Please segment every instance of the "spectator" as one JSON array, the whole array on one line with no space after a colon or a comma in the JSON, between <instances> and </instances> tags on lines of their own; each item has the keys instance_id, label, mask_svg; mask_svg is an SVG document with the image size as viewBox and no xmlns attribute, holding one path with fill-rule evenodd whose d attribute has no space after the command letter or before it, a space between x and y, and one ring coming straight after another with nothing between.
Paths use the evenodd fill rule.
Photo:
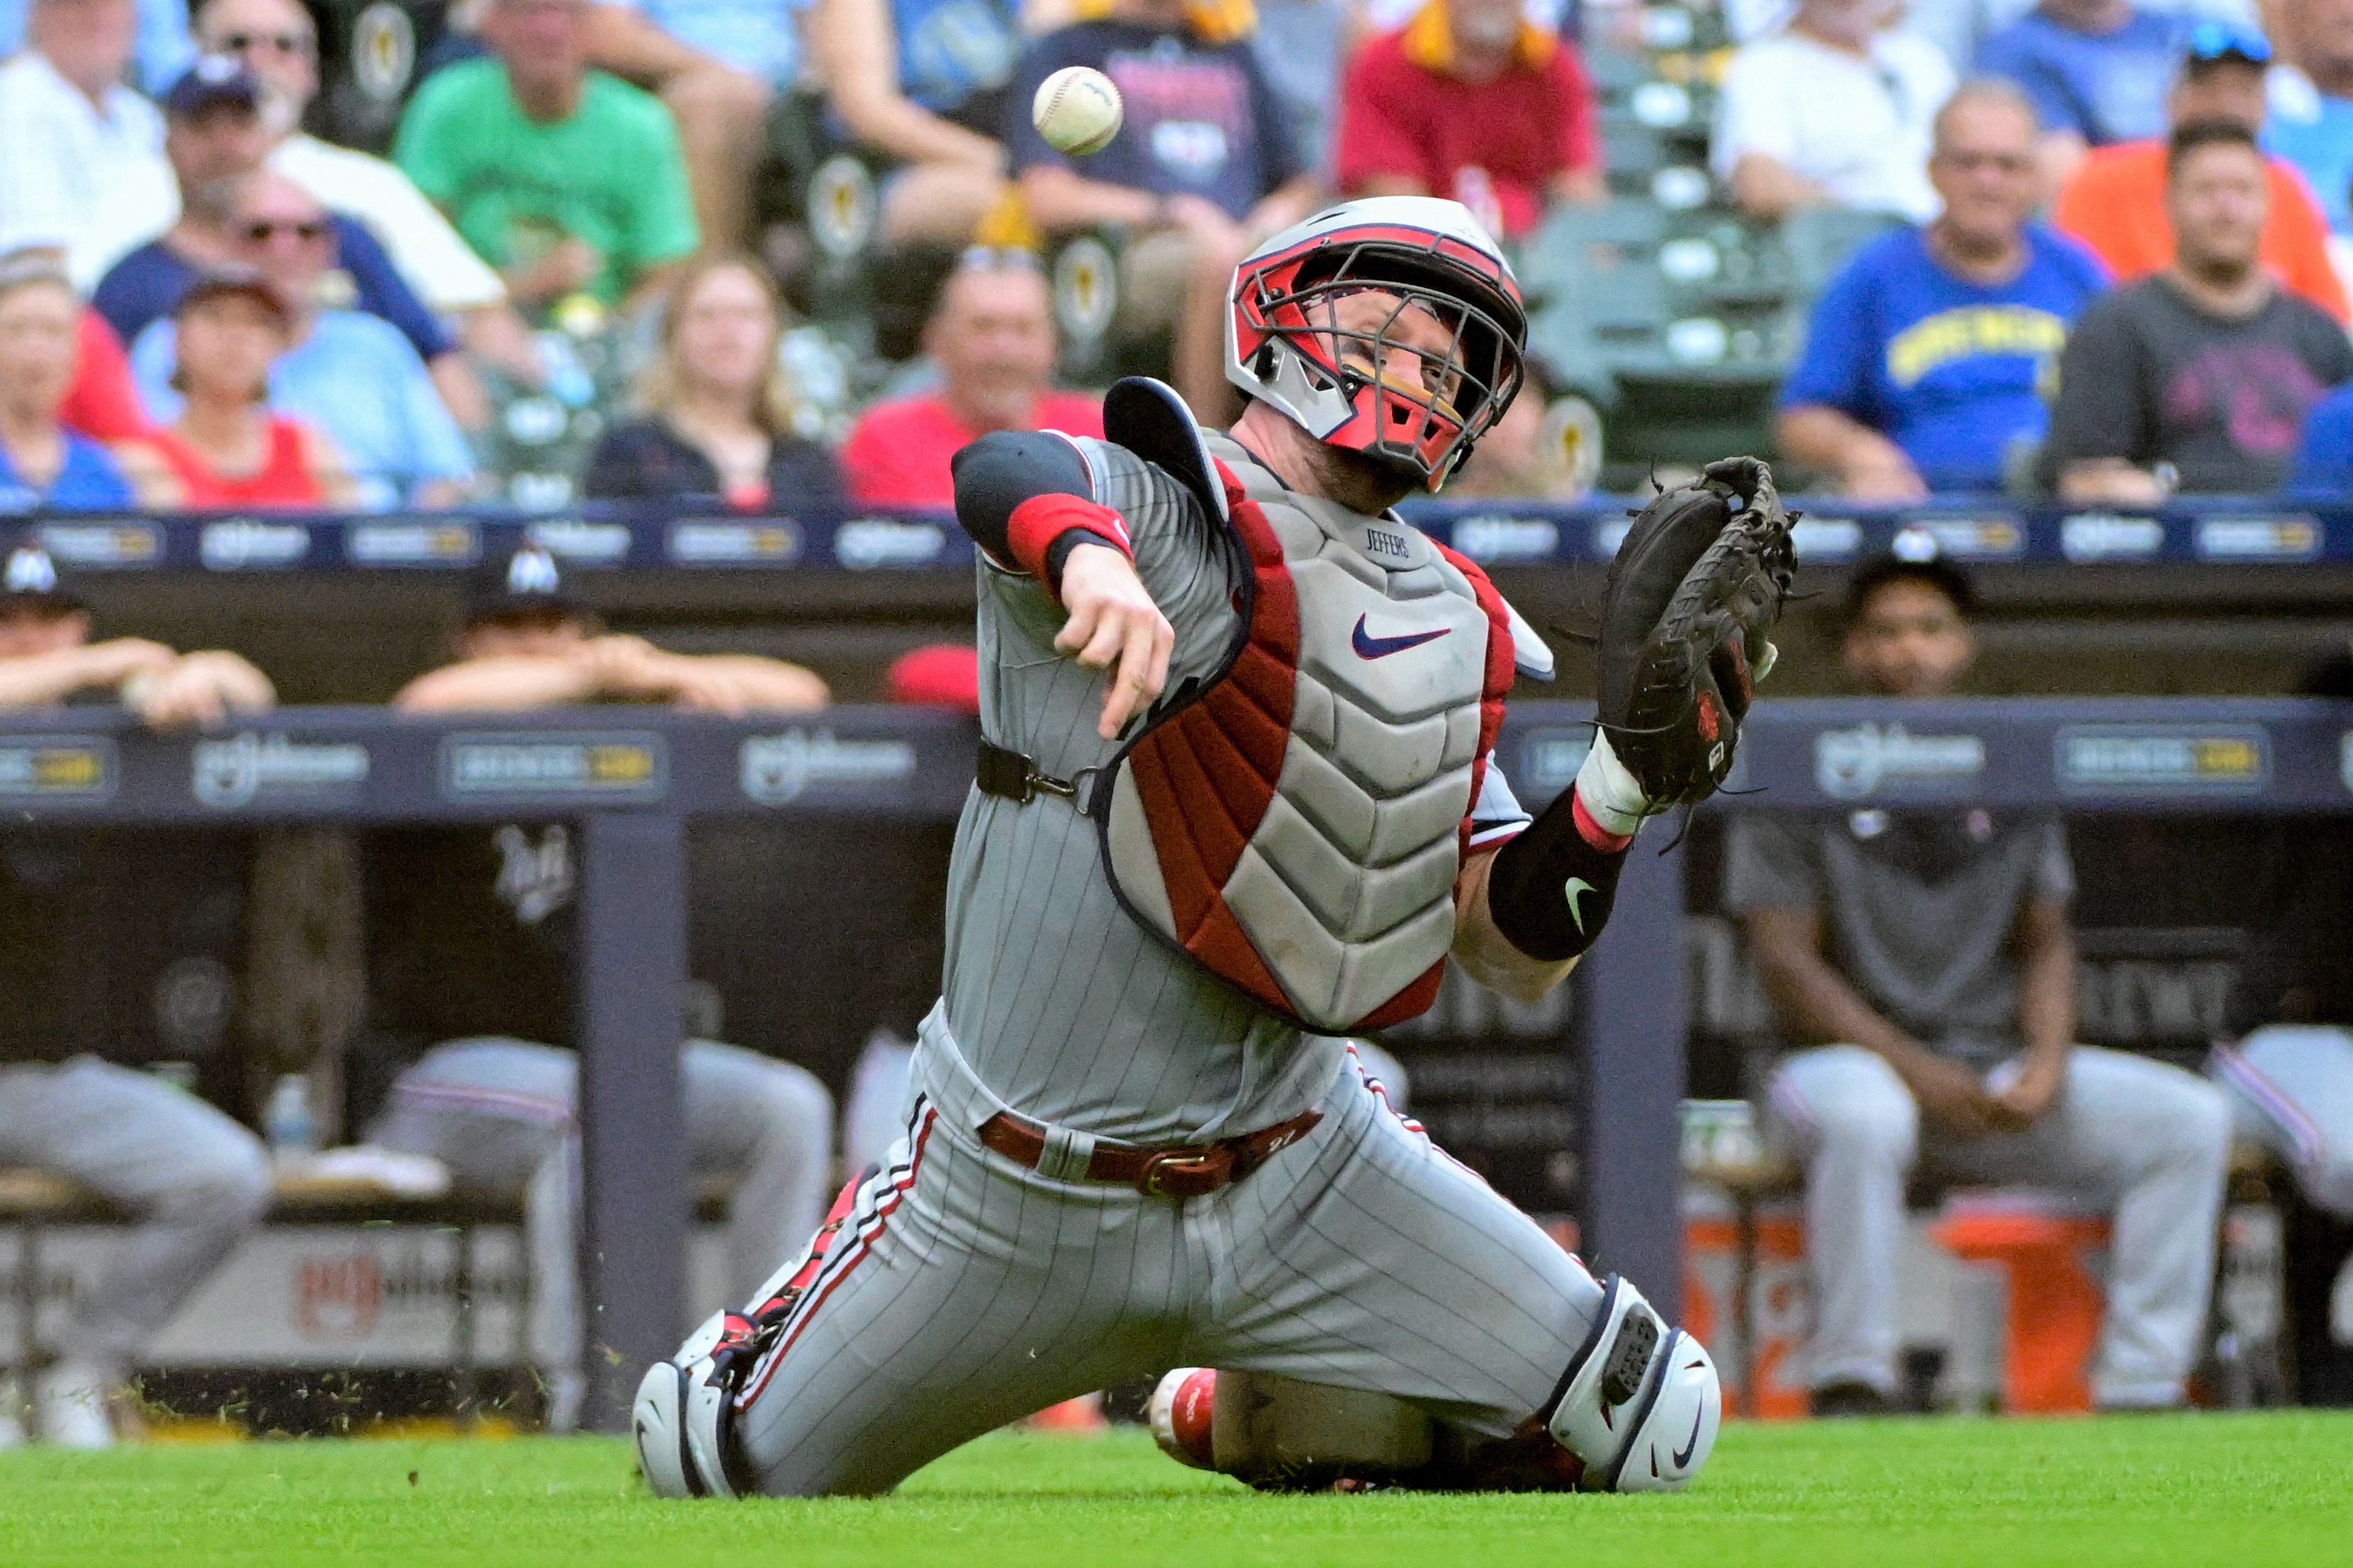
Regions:
<instances>
[{"instance_id":1,"label":"spectator","mask_svg":"<svg viewBox=\"0 0 2353 1568\"><path fill-rule=\"evenodd\" d=\"M132 0L29 0L27 50L0 68L0 149L5 149L8 176L0 180L0 253L26 246L58 250L77 289L88 290L118 257L172 225L178 206L170 170L163 155L163 125L153 107L121 84L137 26Z\"/></svg>"},{"instance_id":2,"label":"spectator","mask_svg":"<svg viewBox=\"0 0 2353 1568\"><path fill-rule=\"evenodd\" d=\"M114 1042L59 1031L71 1008L52 1006L59 968L103 959L75 948L89 938L56 910L58 882L91 868L77 847L52 839L34 857L11 856L0 866L1 990L10 1004L0 1011L0 1163L67 1177L127 1212L133 1221L93 1292L75 1295L58 1358L28 1393L48 1441L71 1448L111 1447L127 1376L140 1350L260 1220L271 1191L261 1142L228 1117L157 1076L101 1059ZM150 640L125 637L92 644L88 609L37 543L16 548L0 572L0 710L47 709L85 692L111 692L153 725L206 721L272 705L268 679L232 653L180 654ZM0 1447L25 1436L14 1398L0 1415ZM21 869L26 858L63 864L46 878Z\"/></svg>"},{"instance_id":3,"label":"spectator","mask_svg":"<svg viewBox=\"0 0 2353 1568\"><path fill-rule=\"evenodd\" d=\"M100 441L120 441L144 437L150 428L121 340L95 308L84 302L78 312L75 375L58 414L62 423L83 435ZM6 258L0 258L0 268L8 266ZM19 253L33 257L37 251Z\"/></svg>"},{"instance_id":4,"label":"spectator","mask_svg":"<svg viewBox=\"0 0 2353 1568\"><path fill-rule=\"evenodd\" d=\"M1107 225L1132 234L1122 261L1118 331L1134 338L1172 326L1172 381L1204 424L1222 425L1237 404L1223 374L1227 297L1234 268L1254 242L1306 216L1317 182L1301 164L1281 108L1245 38L1204 33L1184 0L1115 0L1105 17L1066 26L1035 41L1023 61L1007 118L1011 162L1031 218L1052 233ZM1082 164L1049 147L1030 123L1029 108L1036 89L1051 72L1072 65L1103 69L1123 91L1126 118L1112 143Z\"/></svg>"},{"instance_id":5,"label":"spectator","mask_svg":"<svg viewBox=\"0 0 2353 1568\"><path fill-rule=\"evenodd\" d=\"M767 140L765 118L773 97L792 91L804 71L798 19L812 0L601 0L590 7L588 40L591 62L657 91L676 123L700 230L714 248L732 248L745 243L749 184Z\"/></svg>"},{"instance_id":6,"label":"spectator","mask_svg":"<svg viewBox=\"0 0 2353 1568\"><path fill-rule=\"evenodd\" d=\"M2348 384L2321 400L2310 409L2287 488L2300 493L2353 497L2353 384Z\"/></svg>"},{"instance_id":7,"label":"spectator","mask_svg":"<svg viewBox=\"0 0 2353 1568\"><path fill-rule=\"evenodd\" d=\"M61 269L36 251L0 262L0 511L19 511L39 507L76 510L129 507L139 500L131 481L109 447L63 424L59 409L72 384L79 354L79 323L84 310Z\"/></svg>"},{"instance_id":8,"label":"spectator","mask_svg":"<svg viewBox=\"0 0 2353 1568\"><path fill-rule=\"evenodd\" d=\"M447 213L477 253L501 269L512 296L528 310L583 290L609 305L638 302L660 291L671 269L699 245L676 129L659 101L586 65L587 0L488 0L483 35L499 58L465 60L434 74L409 102L396 142L396 162Z\"/></svg>"},{"instance_id":9,"label":"spectator","mask_svg":"<svg viewBox=\"0 0 2353 1568\"><path fill-rule=\"evenodd\" d=\"M358 504L375 510L404 503L428 508L453 504L467 495L473 471L470 449L414 350L394 328L373 315L322 307L322 280L332 259L332 228L322 207L290 182L267 171L242 184L232 214L242 253L290 313L289 342L267 375L269 407L303 422L328 438L358 485ZM158 321L132 345L132 366L150 413L159 423L175 416L178 400L169 384L174 351L173 323Z\"/></svg>"},{"instance_id":10,"label":"spectator","mask_svg":"<svg viewBox=\"0 0 2353 1568\"><path fill-rule=\"evenodd\" d=\"M2176 486L2193 492L2267 493L2284 481L2307 412L2327 389L2353 377L2353 352L2342 329L2313 305L2282 290L2257 261L2268 199L2264 160L2244 126L2195 121L2175 129L2169 145L2166 206L2179 244L2175 260L2158 275L2105 298L2084 311L2063 352L2048 456L2064 500L2141 504L2159 500Z\"/></svg>"},{"instance_id":11,"label":"spectator","mask_svg":"<svg viewBox=\"0 0 2353 1568\"><path fill-rule=\"evenodd\" d=\"M902 163L883 186L880 232L886 247L921 238L961 242L1002 198L1006 150L999 140L1008 112L1008 83L1021 47L1018 7L1005 0L822 0L811 14L811 49L822 70L833 110L854 139Z\"/></svg>"},{"instance_id":12,"label":"spectator","mask_svg":"<svg viewBox=\"0 0 2353 1568\"><path fill-rule=\"evenodd\" d=\"M160 96L191 64L197 51L190 33L187 0L135 0L136 31L132 78L146 93ZM0 60L15 56L24 47L30 0L0 0Z\"/></svg>"},{"instance_id":13,"label":"spectator","mask_svg":"<svg viewBox=\"0 0 2353 1568\"><path fill-rule=\"evenodd\" d=\"M741 510L831 510L842 505L841 476L830 451L793 433L793 401L777 357L780 307L768 276L747 258L719 256L697 259L678 280L663 321L660 357L650 365L639 389L644 416L607 432L592 457L583 489L591 498L713 497Z\"/></svg>"},{"instance_id":14,"label":"spectator","mask_svg":"<svg viewBox=\"0 0 2353 1568\"><path fill-rule=\"evenodd\" d=\"M2353 0L2279 0L2275 17L2285 59L2274 65L2264 140L2271 149L2295 164L2320 199L2333 233L2353 242Z\"/></svg>"},{"instance_id":15,"label":"spectator","mask_svg":"<svg viewBox=\"0 0 2353 1568\"><path fill-rule=\"evenodd\" d=\"M319 87L315 23L299 0L210 0L198 14L198 33L206 53L239 58L260 87L260 127L268 139L267 163L343 218L353 219L382 250L401 281L435 314L456 321L463 342L473 353L527 384L536 384L542 374L526 328L507 302L505 285L406 175L389 162L323 141L299 129ZM353 258L365 250L339 223L339 251L358 281ZM446 399L452 401L435 352L411 335L421 354L434 366ZM375 303L362 307L396 319Z\"/></svg>"},{"instance_id":16,"label":"spectator","mask_svg":"<svg viewBox=\"0 0 2353 1568\"><path fill-rule=\"evenodd\" d=\"M1446 195L1461 201L1498 236L1518 238L1535 227L1549 201L1588 202L1604 194L1592 90L1573 45L1524 19L1519 0L1431 0L1404 29L1367 43L1349 66L1343 91L1336 181L1347 195Z\"/></svg>"},{"instance_id":17,"label":"spectator","mask_svg":"<svg viewBox=\"0 0 2353 1568\"><path fill-rule=\"evenodd\" d=\"M1345 70L1366 32L1366 18L1356 0L1256 0L1258 26L1250 40L1260 66L1283 107L1303 166L1323 173L1331 169L1335 122Z\"/></svg>"},{"instance_id":18,"label":"spectator","mask_svg":"<svg viewBox=\"0 0 2353 1568\"><path fill-rule=\"evenodd\" d=\"M2121 282L2131 282L2161 269L2174 255L2174 238L2165 213L2166 142L2160 139L2105 147L2085 156L2062 194L2052 214L2055 224L2095 249ZM2253 134L2263 125L2268 46L2261 36L2211 22L2196 26L2167 106L2173 124L2210 121L2241 125ZM2347 296L2328 257L2326 223L2308 187L2291 163L2267 156L2268 216L2261 239L2260 259L2284 285L2344 322L2349 318Z\"/></svg>"},{"instance_id":19,"label":"spectator","mask_svg":"<svg viewBox=\"0 0 2353 1568\"><path fill-rule=\"evenodd\" d=\"M370 871L372 1020L388 1035L438 1044L399 1076L371 1142L445 1161L461 1191L523 1204L532 1285L533 1354L549 1385L551 1427L566 1429L578 1409L584 1342L575 1251L576 1067L571 1053L543 1043L571 1038L572 898L578 880L569 828L507 826L379 835ZM801 711L824 706L827 689L809 671L768 658L668 655L638 638L600 634L544 551L525 545L477 576L458 639L459 661L417 678L395 700L403 712L513 713L601 700L661 701L718 712ZM728 1228L729 1299L744 1300L815 1231L831 1192L832 1099L809 1072L730 1045L689 1039L681 1049L689 1154L698 1172L736 1177Z\"/></svg>"},{"instance_id":20,"label":"spectator","mask_svg":"<svg viewBox=\"0 0 2353 1568\"><path fill-rule=\"evenodd\" d=\"M1917 1160L1952 1180L2055 1187L2115 1205L2107 1315L2091 1384L2102 1408L2178 1407L2199 1349L2212 1268L2230 1131L2221 1096L2189 1073L2142 1058L2075 1045L2075 952L2067 912L2074 883L2057 814L1961 807L1743 815L1726 833L1724 901L1742 916L1762 981L1789 1037L1806 1047L1783 1058L1770 1079L1767 1134L1805 1159L1807 1246L1817 1308L1807 1372L1817 1415L1884 1411L1896 1390L1896 1279L1906 1179ZM1878 696L1910 699L1947 696L1959 686L1974 654L1969 583L1949 565L1882 561L1859 571L1848 593L1845 672Z\"/></svg>"},{"instance_id":21,"label":"spectator","mask_svg":"<svg viewBox=\"0 0 2353 1568\"><path fill-rule=\"evenodd\" d=\"M2040 444L2049 419L2039 385L2053 369L2070 323L2106 285L2101 264L2071 240L2029 221L2038 192L2037 129L2031 106L2010 83L1989 79L1962 86L1938 113L1928 174L1944 208L1930 225L1887 235L1859 250L1815 304L1801 358L1782 388L1778 438L1787 456L1834 478L1843 492L1859 500L1905 503L1939 492L2000 490L2008 456L2021 444Z\"/></svg>"},{"instance_id":22,"label":"spectator","mask_svg":"<svg viewBox=\"0 0 2353 1568\"><path fill-rule=\"evenodd\" d=\"M2160 137L2165 131L2164 91L2182 47L2183 20L2139 12L2126 0L2044 0L2039 7L1979 46L1977 68L2017 82L2036 107L2043 135L2042 160L2046 191L2061 190L2087 150L2124 142Z\"/></svg>"},{"instance_id":23,"label":"spectator","mask_svg":"<svg viewBox=\"0 0 2353 1568\"><path fill-rule=\"evenodd\" d=\"M97 288L93 301L123 342L134 342L151 323L171 315L181 293L202 270L258 262L256 242L239 230L235 211L246 185L259 170L271 136L261 117L263 88L232 56L202 58L166 96L166 147L181 195L180 218L164 236L127 254L111 268ZM342 269L326 286L354 307L395 325L431 368L448 401L481 417L480 387L442 326L406 286L367 229L352 220L330 217L332 262Z\"/></svg>"},{"instance_id":24,"label":"spectator","mask_svg":"<svg viewBox=\"0 0 2353 1568\"><path fill-rule=\"evenodd\" d=\"M1056 353L1055 332L1046 279L1026 252L970 251L945 281L923 335L923 349L941 372L940 389L876 404L863 415L840 449L853 500L860 505L951 508L954 500L950 460L964 446L993 431L1042 429L1100 437L1103 433L1100 399L1051 389Z\"/></svg>"},{"instance_id":25,"label":"spectator","mask_svg":"<svg viewBox=\"0 0 2353 1568\"><path fill-rule=\"evenodd\" d=\"M169 503L195 507L250 506L301 507L355 504L360 496L332 443L308 422L269 410L272 366L288 350L296 318L279 291L253 272L224 271L200 279L182 294L174 331L159 338L166 324L151 328L141 346L160 342L173 363L168 382L177 407L151 439L170 479Z\"/></svg>"},{"instance_id":26,"label":"spectator","mask_svg":"<svg viewBox=\"0 0 2353 1568\"><path fill-rule=\"evenodd\" d=\"M1827 205L1894 213L1920 223L1936 216L1936 201L1926 175L1933 118L1956 84L1952 68L1936 47L1910 34L1886 30L1896 9L1894 0L1802 0L1786 30L1745 45L1734 53L1723 82L1710 159L1737 204L1754 216L1775 220L1799 207Z\"/></svg>"}]
</instances>

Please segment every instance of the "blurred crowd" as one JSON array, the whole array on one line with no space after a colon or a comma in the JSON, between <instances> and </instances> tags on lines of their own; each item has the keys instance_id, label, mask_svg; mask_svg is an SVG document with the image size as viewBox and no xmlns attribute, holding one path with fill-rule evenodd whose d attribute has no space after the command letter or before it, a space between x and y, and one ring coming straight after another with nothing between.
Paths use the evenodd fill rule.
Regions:
<instances>
[{"instance_id":1,"label":"blurred crowd","mask_svg":"<svg viewBox=\"0 0 2353 1568\"><path fill-rule=\"evenodd\" d=\"M950 451L996 428L1095 428L1094 399L1057 385L1139 368L1166 375L1209 423L1239 412L1224 374L1226 287L1241 255L1330 197L1430 193L1456 197L1517 250L1568 244L1577 213L1652 197L1613 176L1601 63L1704 30L1710 205L1760 227L1821 207L1886 216L1822 290L1782 389L1778 447L1806 480L1872 500L2010 488L2105 502L2353 484L2353 364L2345 278L2353 268L2353 0L1695 0L1690 7L1486 0L459 0L427 39L385 157L334 142L321 28L340 12L269 0L0 0L0 508L402 507L698 496L745 510L942 503ZM1556 449L1583 426L1548 417L1541 384L1461 479L1472 493L1563 496L1591 479ZM1029 122L1035 85L1072 64L1105 70L1126 102L1120 135L1084 160L1053 152ZM1115 354L1074 365L1067 335L1101 294ZM1539 383L1573 384L1580 366L1540 363Z\"/></svg>"}]
</instances>

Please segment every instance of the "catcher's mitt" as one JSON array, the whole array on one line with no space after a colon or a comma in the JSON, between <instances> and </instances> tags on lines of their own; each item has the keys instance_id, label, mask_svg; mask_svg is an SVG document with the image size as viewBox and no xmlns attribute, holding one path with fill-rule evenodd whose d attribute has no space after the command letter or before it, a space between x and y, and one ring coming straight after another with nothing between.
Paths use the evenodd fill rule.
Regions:
<instances>
[{"instance_id":1,"label":"catcher's mitt","mask_svg":"<svg viewBox=\"0 0 2353 1568\"><path fill-rule=\"evenodd\" d=\"M1599 645L1599 717L1612 750L1654 806L1699 803L1715 791L1730 769L1741 720L1776 654L1768 638L1791 583L1794 564L1790 521L1765 462L1736 457L1707 465L1700 482L1662 492L1637 516L1609 572Z\"/></svg>"}]
</instances>

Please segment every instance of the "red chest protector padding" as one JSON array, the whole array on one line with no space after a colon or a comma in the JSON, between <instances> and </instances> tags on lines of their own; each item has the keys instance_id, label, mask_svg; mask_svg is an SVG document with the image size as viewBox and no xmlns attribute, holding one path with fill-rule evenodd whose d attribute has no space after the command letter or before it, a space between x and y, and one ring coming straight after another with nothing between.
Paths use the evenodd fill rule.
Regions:
<instances>
[{"instance_id":1,"label":"red chest protector padding","mask_svg":"<svg viewBox=\"0 0 2353 1568\"><path fill-rule=\"evenodd\" d=\"M1248 628L1229 666L1195 698L1145 731L1124 754L1158 855L1179 946L1199 963L1270 1010L1304 1028L1337 1034L1388 1026L1421 1014L1435 1001L1444 965L1444 955L1373 1011L1337 1029L1302 1019L1221 893L1274 799L1292 734L1299 671L1301 622L1297 585L1273 526L1221 459L1216 466L1228 500L1231 528L1247 551L1252 576ZM1440 553L1468 582L1488 623L1476 759L1472 765L1470 802L1475 806L1515 671L1509 611L1480 567L1441 546ZM1466 853L1471 823L1466 814L1458 841Z\"/></svg>"}]
</instances>

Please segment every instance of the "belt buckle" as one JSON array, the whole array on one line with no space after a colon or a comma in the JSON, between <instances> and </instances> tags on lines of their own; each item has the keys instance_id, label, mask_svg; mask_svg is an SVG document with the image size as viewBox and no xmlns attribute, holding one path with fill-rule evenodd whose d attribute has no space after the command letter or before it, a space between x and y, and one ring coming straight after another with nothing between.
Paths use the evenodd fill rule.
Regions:
<instances>
[{"instance_id":1,"label":"belt buckle","mask_svg":"<svg viewBox=\"0 0 2353 1568\"><path fill-rule=\"evenodd\" d=\"M1218 1151L1202 1153L1183 1153L1164 1150L1148 1156L1134 1184L1141 1194L1149 1197L1180 1197L1192 1194L1170 1191L1166 1182L1169 1173L1187 1174L1213 1172L1219 1166Z\"/></svg>"}]
</instances>

